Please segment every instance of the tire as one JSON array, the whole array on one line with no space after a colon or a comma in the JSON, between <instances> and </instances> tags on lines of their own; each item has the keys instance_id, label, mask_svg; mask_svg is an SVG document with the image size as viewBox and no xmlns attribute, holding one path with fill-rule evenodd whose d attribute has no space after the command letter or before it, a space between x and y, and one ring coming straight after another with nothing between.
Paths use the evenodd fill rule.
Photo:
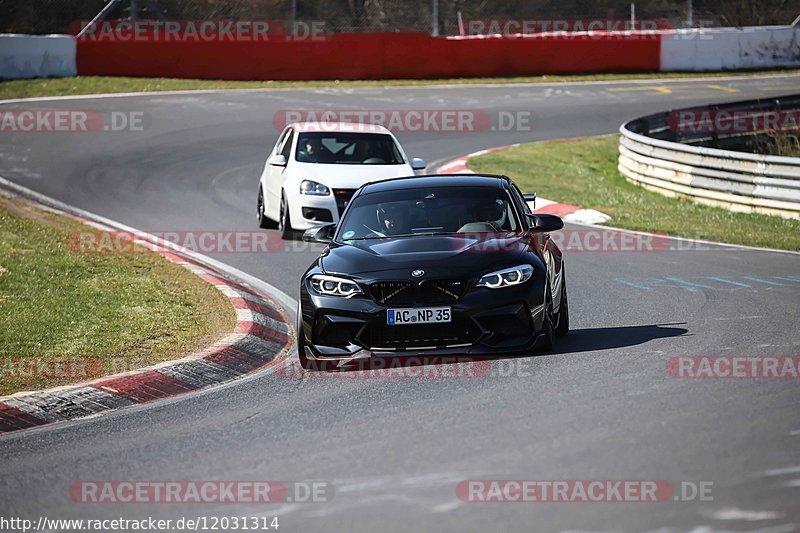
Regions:
<instances>
[{"instance_id":1,"label":"tire","mask_svg":"<svg viewBox=\"0 0 800 533\"><path fill-rule=\"evenodd\" d=\"M545 306L545 315L543 323L540 347L542 352L548 352L553 350L555 343L555 318L553 310L553 305L551 291L548 284Z\"/></svg>"},{"instance_id":2,"label":"tire","mask_svg":"<svg viewBox=\"0 0 800 533\"><path fill-rule=\"evenodd\" d=\"M258 223L260 228L269 229L273 229L277 228L277 223L266 216L266 207L264 203L263 189L259 184L259 188L257 204L257 217Z\"/></svg>"},{"instance_id":3,"label":"tire","mask_svg":"<svg viewBox=\"0 0 800 533\"><path fill-rule=\"evenodd\" d=\"M568 299L566 285L566 278L562 269L562 276L564 276L562 283L562 295L561 304L557 318L557 323L555 331L556 336L561 337L566 336L569 331L569 314Z\"/></svg>"},{"instance_id":4,"label":"tire","mask_svg":"<svg viewBox=\"0 0 800 533\"><path fill-rule=\"evenodd\" d=\"M288 204L285 197L285 194L281 194L281 198L280 213L279 218L278 229L281 234L281 238L285 240L292 240L295 236L295 232L292 228Z\"/></svg>"}]
</instances>

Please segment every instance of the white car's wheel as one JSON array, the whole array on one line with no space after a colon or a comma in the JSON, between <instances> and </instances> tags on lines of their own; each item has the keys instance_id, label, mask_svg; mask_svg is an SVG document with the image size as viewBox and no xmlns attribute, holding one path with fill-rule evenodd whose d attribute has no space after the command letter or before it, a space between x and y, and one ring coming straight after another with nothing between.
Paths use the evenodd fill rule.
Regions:
<instances>
[{"instance_id":1,"label":"white car's wheel","mask_svg":"<svg viewBox=\"0 0 800 533\"><path fill-rule=\"evenodd\" d=\"M259 227L267 229L273 229L277 228L278 224L274 221L270 219L266 216L266 206L264 201L263 190L261 186L259 186L258 198L257 203L257 218L259 225Z\"/></svg>"},{"instance_id":2,"label":"white car's wheel","mask_svg":"<svg viewBox=\"0 0 800 533\"><path fill-rule=\"evenodd\" d=\"M289 208L285 194L282 193L281 197L280 212L278 228L281 234L282 239L286 240L290 240L294 238L295 232L292 228Z\"/></svg>"}]
</instances>

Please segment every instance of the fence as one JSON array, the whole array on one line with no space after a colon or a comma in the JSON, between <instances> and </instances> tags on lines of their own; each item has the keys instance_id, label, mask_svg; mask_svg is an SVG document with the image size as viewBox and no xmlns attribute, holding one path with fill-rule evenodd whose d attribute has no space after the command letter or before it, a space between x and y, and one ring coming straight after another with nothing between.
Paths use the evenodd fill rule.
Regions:
<instances>
[{"instance_id":1,"label":"fence","mask_svg":"<svg viewBox=\"0 0 800 533\"><path fill-rule=\"evenodd\" d=\"M633 4L628 0L495 0L491 2L483 0L122 0L114 4L107 14L107 19L231 20L277 20L289 28L292 21L322 21L327 33L406 31L433 32L434 25L439 35L458 35L469 31L469 21L529 21L528 28L543 27L555 21L571 24L580 21L628 21L633 16L640 26L643 21L676 28L788 24L798 15L796 3L784 0L773 2L758 0L636 0ZM0 33L19 33L34 34L67 33L72 22L90 20L108 4L109 0L0 0ZM437 23L433 23L435 11Z\"/></svg>"}]
</instances>

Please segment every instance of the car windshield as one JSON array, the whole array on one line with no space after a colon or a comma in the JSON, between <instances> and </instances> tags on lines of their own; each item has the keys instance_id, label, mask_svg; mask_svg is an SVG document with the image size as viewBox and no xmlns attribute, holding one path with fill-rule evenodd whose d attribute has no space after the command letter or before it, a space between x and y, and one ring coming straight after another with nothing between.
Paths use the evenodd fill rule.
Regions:
<instances>
[{"instance_id":1,"label":"car windshield","mask_svg":"<svg viewBox=\"0 0 800 533\"><path fill-rule=\"evenodd\" d=\"M507 192L499 188L477 187L437 187L430 188L404 189L364 194L356 197L341 224L338 239L343 242L358 240L457 234L508 231L516 231L520 226Z\"/></svg>"},{"instance_id":2,"label":"car windshield","mask_svg":"<svg viewBox=\"0 0 800 533\"><path fill-rule=\"evenodd\" d=\"M391 135L376 133L320 132L300 133L295 157L298 162L324 164L373 165L399 165L405 162Z\"/></svg>"}]
</instances>

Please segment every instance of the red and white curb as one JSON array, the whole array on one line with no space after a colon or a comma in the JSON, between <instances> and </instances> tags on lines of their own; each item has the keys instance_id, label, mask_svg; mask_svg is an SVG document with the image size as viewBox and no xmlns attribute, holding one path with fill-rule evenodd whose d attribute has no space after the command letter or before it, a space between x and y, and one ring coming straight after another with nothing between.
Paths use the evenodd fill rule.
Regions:
<instances>
[{"instance_id":1,"label":"red and white curb","mask_svg":"<svg viewBox=\"0 0 800 533\"><path fill-rule=\"evenodd\" d=\"M293 332L281 307L259 292L232 279L209 261L144 232L136 232L137 244L149 247L169 260L185 267L216 287L231 301L236 313L235 331L206 349L179 360L166 362L129 372L102 377L86 383L33 392L22 392L0 398L0 433L6 433L53 423L101 415L121 408L167 398L203 389L239 378L281 360L292 346ZM59 202L40 201L47 198L0 178L3 193L20 198L38 207L76 219L96 229L114 231L120 228L102 222L102 218L78 210L66 208Z\"/></svg>"},{"instance_id":2,"label":"red and white curb","mask_svg":"<svg viewBox=\"0 0 800 533\"><path fill-rule=\"evenodd\" d=\"M602 224L610 221L612 217L593 209L587 209L542 198L537 195L535 203L530 203L531 209L536 213L557 215L567 222L581 224ZM445 163L438 168L437 173L442 174L454 174L475 173L468 167L469 159L489 153L518 146L519 144L496 147L482 150L460 157Z\"/></svg>"}]
</instances>

